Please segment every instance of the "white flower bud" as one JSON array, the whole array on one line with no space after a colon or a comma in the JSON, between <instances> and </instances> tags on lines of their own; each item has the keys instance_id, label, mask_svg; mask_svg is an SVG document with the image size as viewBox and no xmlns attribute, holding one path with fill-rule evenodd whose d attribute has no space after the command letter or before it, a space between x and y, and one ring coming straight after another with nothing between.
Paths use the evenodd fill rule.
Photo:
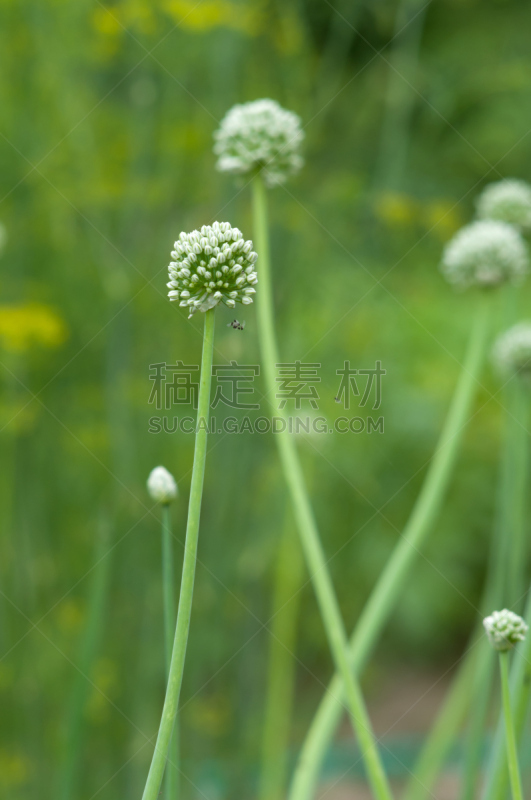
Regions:
<instances>
[{"instance_id":1,"label":"white flower bud","mask_svg":"<svg viewBox=\"0 0 531 800\"><path fill-rule=\"evenodd\" d=\"M154 501L164 504L168 504L178 496L178 489L177 484L173 476L163 466L158 466L152 470L148 478L147 483L148 492Z\"/></svg>"},{"instance_id":2,"label":"white flower bud","mask_svg":"<svg viewBox=\"0 0 531 800\"><path fill-rule=\"evenodd\" d=\"M507 609L501 611L495 611L483 620L484 627L490 642L495 649L499 651L506 651L511 649L519 642L524 640L529 627L521 617Z\"/></svg>"},{"instance_id":3,"label":"white flower bud","mask_svg":"<svg viewBox=\"0 0 531 800\"><path fill-rule=\"evenodd\" d=\"M479 197L476 204L478 218L483 219L490 219L503 221L525 229L531 229L531 186L523 181L515 179L506 179L488 185L483 191Z\"/></svg>"},{"instance_id":4,"label":"white flower bud","mask_svg":"<svg viewBox=\"0 0 531 800\"><path fill-rule=\"evenodd\" d=\"M221 301L233 309L236 301L248 304L253 301L250 296L255 290L245 291L257 284L257 276L254 266L256 254L252 252L252 242L245 242L239 228L232 229L229 223L215 223L211 226L203 226L201 231L193 231L189 234L181 233L173 255L176 260L169 265L169 287L172 291L168 294L171 300L181 298L180 306L189 306L192 315L196 310L207 311ZM243 254L239 259L241 265L230 267L225 263L231 255L233 250ZM204 268L207 263L210 269Z\"/></svg>"},{"instance_id":5,"label":"white flower bud","mask_svg":"<svg viewBox=\"0 0 531 800\"><path fill-rule=\"evenodd\" d=\"M531 322L520 322L499 336L494 345L492 355L492 360L500 375L507 377L516 374L520 377L529 380L531 379Z\"/></svg>"},{"instance_id":6,"label":"white flower bud","mask_svg":"<svg viewBox=\"0 0 531 800\"><path fill-rule=\"evenodd\" d=\"M270 186L282 183L291 175L301 168L303 161L299 153L300 145L304 137L300 124L300 118L295 114L282 108L278 103L268 98L241 105L236 105L226 114L215 134L214 152L218 157L217 168L221 171L239 174L248 174L259 168L263 171L265 181Z\"/></svg>"},{"instance_id":7,"label":"white flower bud","mask_svg":"<svg viewBox=\"0 0 531 800\"><path fill-rule=\"evenodd\" d=\"M449 282L460 288L476 285L484 287L493 287L505 282L517 283L524 278L528 270L528 256L525 243L517 229L507 223L493 220L486 220L473 223L461 229L448 244L444 250L441 268L443 273Z\"/></svg>"}]
</instances>

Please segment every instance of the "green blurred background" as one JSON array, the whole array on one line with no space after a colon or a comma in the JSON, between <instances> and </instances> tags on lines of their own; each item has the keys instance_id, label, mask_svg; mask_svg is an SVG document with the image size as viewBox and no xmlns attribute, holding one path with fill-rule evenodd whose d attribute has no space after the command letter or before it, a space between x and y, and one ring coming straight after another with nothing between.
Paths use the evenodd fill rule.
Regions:
<instances>
[{"instance_id":1,"label":"green blurred background","mask_svg":"<svg viewBox=\"0 0 531 800\"><path fill-rule=\"evenodd\" d=\"M0 795L7 800L55 799L71 705L83 705L84 735L78 798L140 797L163 700L160 515L144 489L147 475L160 462L176 476L182 496L172 509L180 564L193 450L192 436L149 434L149 365L160 362L200 363L201 323L167 301L165 283L170 248L179 232L224 218L252 237L249 188L215 172L211 135L232 104L269 96L301 115L305 132L305 167L298 177L270 192L276 305L282 358L321 363L320 412L332 420L344 413L334 400L344 359L363 369L382 361L384 433L319 436L300 446L346 624L350 629L414 502L458 373L474 298L454 295L436 269L444 242L474 214L473 198L487 182L508 176L531 179L531 7L523 0L393 0L357 1L122 0L107 6L97 0L4 0L0 7L0 221L8 232L0 263L1 461L0 484ZM252 797L263 717L274 557L280 534L289 520L272 437L246 434L210 438L193 619L182 699L183 769L194 783L183 782L183 797L233 798ZM454 664L478 615L494 502L501 419L499 384L487 369L447 503L363 681L371 704L395 683L440 676ZM296 710L291 740L295 754L331 673L331 661L311 586L304 584L298 629ZM219 312L215 361L259 364L255 309L246 307L244 334L225 327L234 314ZM103 599L103 627L90 626L88 606L93 593ZM86 660L87 625L97 654L93 663ZM519 314L525 314L529 293L523 289Z\"/></svg>"}]
</instances>

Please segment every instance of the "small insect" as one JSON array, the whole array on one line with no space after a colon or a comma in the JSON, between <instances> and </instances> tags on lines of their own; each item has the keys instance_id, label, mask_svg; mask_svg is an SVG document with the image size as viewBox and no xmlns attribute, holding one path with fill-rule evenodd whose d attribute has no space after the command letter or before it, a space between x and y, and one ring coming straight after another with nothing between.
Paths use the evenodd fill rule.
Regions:
<instances>
[{"instance_id":1,"label":"small insect","mask_svg":"<svg viewBox=\"0 0 531 800\"><path fill-rule=\"evenodd\" d=\"M335 399L334 397L336 403L340 403L340 398L336 396Z\"/></svg>"},{"instance_id":2,"label":"small insect","mask_svg":"<svg viewBox=\"0 0 531 800\"><path fill-rule=\"evenodd\" d=\"M233 329L242 331L245 327L245 321L244 321L240 323L239 321L235 319L231 322L227 324L227 327L232 327Z\"/></svg>"}]
</instances>

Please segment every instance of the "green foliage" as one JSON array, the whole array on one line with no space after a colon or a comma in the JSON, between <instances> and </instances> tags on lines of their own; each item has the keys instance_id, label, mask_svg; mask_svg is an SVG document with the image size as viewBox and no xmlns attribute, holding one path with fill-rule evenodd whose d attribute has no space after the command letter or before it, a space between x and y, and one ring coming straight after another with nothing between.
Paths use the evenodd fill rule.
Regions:
<instances>
[{"instance_id":1,"label":"green foliage","mask_svg":"<svg viewBox=\"0 0 531 800\"><path fill-rule=\"evenodd\" d=\"M103 515L112 526L114 546L109 607L84 713L83 798L140 797L164 692L162 610L159 517L144 489L149 470L162 463L176 476L182 494L171 513L181 562L194 437L149 433L149 365L159 362L200 364L201 320L191 319L166 299L167 256L177 235L219 218L250 231L249 192L213 170L212 133L231 104L270 96L303 117L306 168L271 195L273 263L281 357L321 363L320 410L330 421L339 416L337 371L346 359L361 369L382 361L384 434L334 434L302 447L303 463L312 470L313 499L346 623L350 630L414 502L455 382L469 324L470 297L454 295L437 270L443 243L473 215L473 198L484 184L505 175L531 179L529 6L517 0L443 0L424 9L415 2L340 3L215 0L123 0L117 3L6 0L0 7L0 220L7 228L0 283L1 447L0 500L0 795L7 800L50 798L64 749L67 705L83 645L95 539ZM210 443L192 629L182 695L183 761L183 797L249 797L260 751L271 579L285 508L272 437L213 435ZM493 508L500 419L499 382L487 372L448 500L378 653L380 670L405 660L450 665L457 657L477 612ZM305 666L299 672L295 729L301 735L332 672L326 640L310 587L303 591L297 656ZM258 363L255 310L250 306L243 334L224 326L234 315L220 311L216 362ZM522 289L519 307L529 302L529 288Z\"/></svg>"}]
</instances>

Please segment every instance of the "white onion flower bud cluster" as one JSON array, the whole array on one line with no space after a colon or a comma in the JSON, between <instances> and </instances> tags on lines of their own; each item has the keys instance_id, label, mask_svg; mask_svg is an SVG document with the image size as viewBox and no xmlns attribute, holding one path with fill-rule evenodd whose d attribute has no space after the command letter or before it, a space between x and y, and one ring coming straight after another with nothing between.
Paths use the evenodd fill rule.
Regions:
<instances>
[{"instance_id":1,"label":"white onion flower bud cluster","mask_svg":"<svg viewBox=\"0 0 531 800\"><path fill-rule=\"evenodd\" d=\"M494 287L505 282L518 283L524 278L528 270L528 255L524 240L516 228L505 222L490 220L481 220L470 224L461 229L446 246L443 255L441 267L443 273L449 282L457 287L463 289L471 286Z\"/></svg>"},{"instance_id":2,"label":"white onion flower bud cluster","mask_svg":"<svg viewBox=\"0 0 531 800\"><path fill-rule=\"evenodd\" d=\"M304 136L299 117L294 113L282 108L277 102L270 99L261 99L250 103L236 105L226 114L214 136L214 152L218 157L217 170L242 175L261 169L267 186L279 185L303 166L303 160L299 153L299 148Z\"/></svg>"},{"instance_id":3,"label":"white onion flower bud cluster","mask_svg":"<svg viewBox=\"0 0 531 800\"><path fill-rule=\"evenodd\" d=\"M520 322L499 336L494 345L492 355L493 362L499 373L506 376L516 374L527 379L531 379L531 322Z\"/></svg>"},{"instance_id":4,"label":"white onion flower bud cluster","mask_svg":"<svg viewBox=\"0 0 531 800\"><path fill-rule=\"evenodd\" d=\"M519 642L524 640L528 630L528 626L522 617L507 609L499 611L495 611L483 620L483 624L491 645L498 651L507 651L513 648Z\"/></svg>"},{"instance_id":5,"label":"white onion flower bud cluster","mask_svg":"<svg viewBox=\"0 0 531 800\"><path fill-rule=\"evenodd\" d=\"M531 229L531 186L522 180L512 179L506 179L488 185L479 196L476 204L478 218L484 219L500 220L514 225L523 229Z\"/></svg>"},{"instance_id":6,"label":"white onion flower bud cluster","mask_svg":"<svg viewBox=\"0 0 531 800\"><path fill-rule=\"evenodd\" d=\"M171 301L179 301L179 305L190 309L189 317L196 311L207 311L222 302L232 309L239 302L246 305L252 303L258 278L254 266L258 257L254 251L252 240L245 241L239 229L233 228L226 222L216 222L211 226L203 226L200 231L195 230L190 233L181 232L179 238L175 243L169 270L168 294Z\"/></svg>"},{"instance_id":7,"label":"white onion flower bud cluster","mask_svg":"<svg viewBox=\"0 0 531 800\"><path fill-rule=\"evenodd\" d=\"M176 481L169 471L162 466L158 466L151 471L147 481L147 486L150 497L156 502L164 504L168 504L178 496L178 489Z\"/></svg>"}]
</instances>

